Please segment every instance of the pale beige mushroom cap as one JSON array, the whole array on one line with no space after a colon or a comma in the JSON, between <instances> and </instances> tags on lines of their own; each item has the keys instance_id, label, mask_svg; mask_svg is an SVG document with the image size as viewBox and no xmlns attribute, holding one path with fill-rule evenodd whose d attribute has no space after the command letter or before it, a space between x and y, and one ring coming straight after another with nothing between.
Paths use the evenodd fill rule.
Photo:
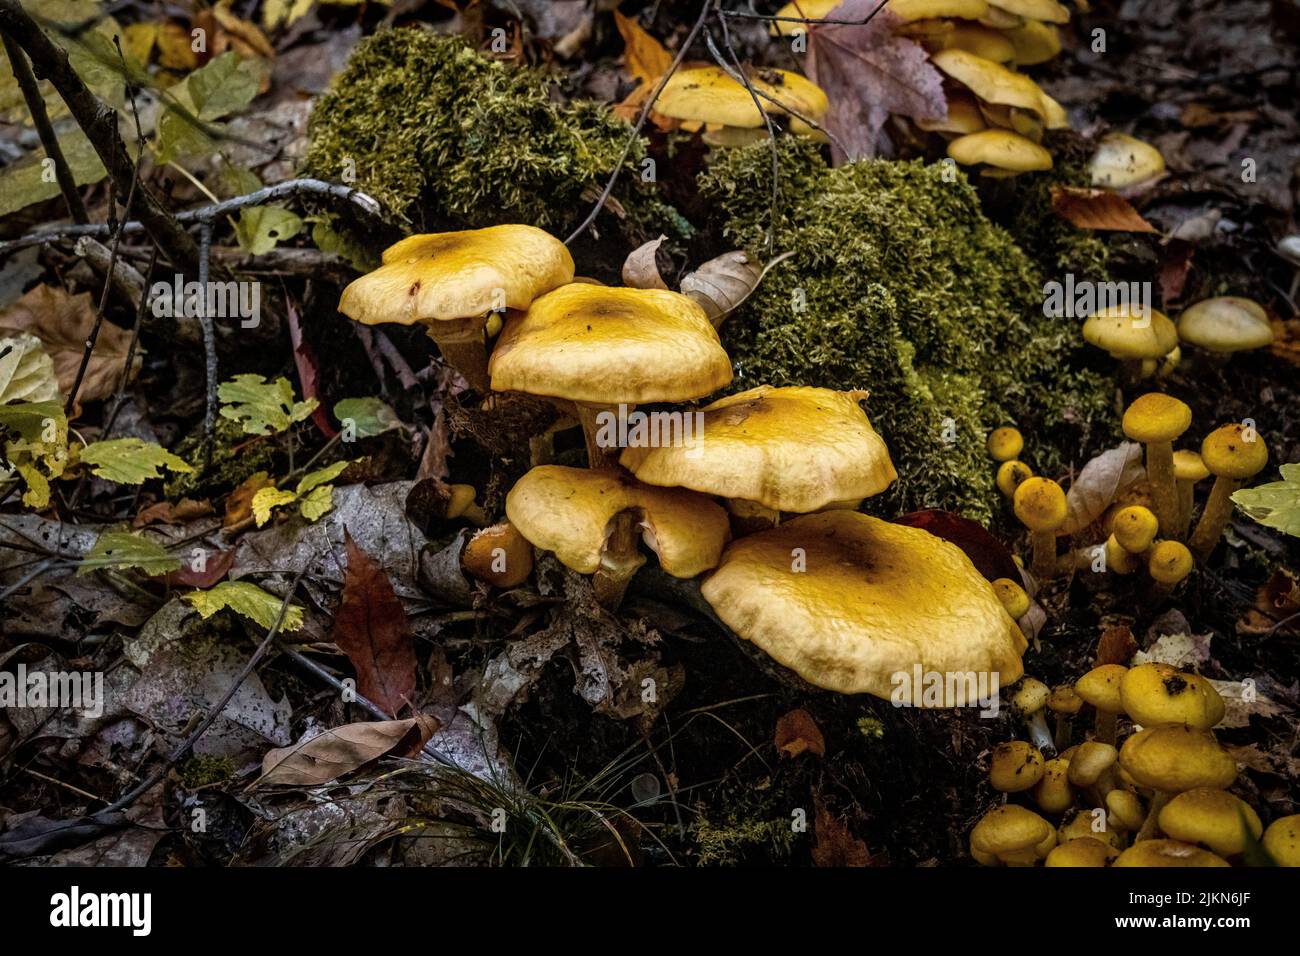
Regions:
<instances>
[{"instance_id":1,"label":"pale beige mushroom cap","mask_svg":"<svg viewBox=\"0 0 1300 956\"><path fill-rule=\"evenodd\" d=\"M689 297L665 290L606 287L574 282L539 298L523 313L508 318L488 365L493 390L514 391L600 405L687 401L707 395L732 381L732 366L705 311Z\"/></svg>"},{"instance_id":2,"label":"pale beige mushroom cap","mask_svg":"<svg viewBox=\"0 0 1300 956\"><path fill-rule=\"evenodd\" d=\"M384 252L380 268L351 282L342 293L338 311L363 324L393 323L412 324L466 319L484 315L497 308L524 309L537 297L574 279L574 262L564 243L542 230L528 225L502 225L467 231L417 235L399 241Z\"/></svg>"},{"instance_id":3,"label":"pale beige mushroom cap","mask_svg":"<svg viewBox=\"0 0 1300 956\"><path fill-rule=\"evenodd\" d=\"M703 582L702 594L727 627L812 684L843 693L868 693L890 700L900 675L911 677L916 664L925 672L995 675L1003 688L1022 676L1023 637L989 584L959 548L921 529L886 522L857 512L835 510L801 517L731 543L716 571ZM974 704L975 689L957 682L944 688L942 707ZM922 688L912 687L908 702L923 707Z\"/></svg>"},{"instance_id":4,"label":"pale beige mushroom cap","mask_svg":"<svg viewBox=\"0 0 1300 956\"><path fill-rule=\"evenodd\" d=\"M1162 358L1178 345L1178 334L1173 322L1157 310L1151 308L1149 317L1144 318L1139 311L1121 305L1109 307L1089 317L1083 325L1083 336L1087 342L1105 350L1116 358L1125 359Z\"/></svg>"},{"instance_id":5,"label":"pale beige mushroom cap","mask_svg":"<svg viewBox=\"0 0 1300 956\"><path fill-rule=\"evenodd\" d=\"M657 553L662 569L675 577L688 578L716 566L730 530L725 510L704 496L682 489L648 487L618 472L546 465L533 468L518 481L506 499L506 514L511 524L534 546L553 553L567 567L584 574L593 574L600 566L611 520L622 511L635 511L647 545Z\"/></svg>"},{"instance_id":6,"label":"pale beige mushroom cap","mask_svg":"<svg viewBox=\"0 0 1300 956\"><path fill-rule=\"evenodd\" d=\"M897 477L884 442L874 430L859 403L867 394L808 387L759 387L718 400L702 410L702 432L689 444L626 448L620 463L651 485L683 487L731 499L755 501L772 510L803 513L815 511L841 501L859 499L882 493Z\"/></svg>"},{"instance_id":7,"label":"pale beige mushroom cap","mask_svg":"<svg viewBox=\"0 0 1300 956\"><path fill-rule=\"evenodd\" d=\"M1148 180L1164 172L1166 163L1157 149L1135 138L1121 133L1110 133L1103 137L1090 162L1089 168L1092 185L1117 189L1125 188Z\"/></svg>"},{"instance_id":8,"label":"pale beige mushroom cap","mask_svg":"<svg viewBox=\"0 0 1300 956\"><path fill-rule=\"evenodd\" d=\"M1177 329L1180 340L1212 352L1227 353L1268 347L1273 343L1274 333L1268 314L1258 303L1248 298L1231 296L1223 296L1203 300L1188 307L1177 319Z\"/></svg>"}]
</instances>

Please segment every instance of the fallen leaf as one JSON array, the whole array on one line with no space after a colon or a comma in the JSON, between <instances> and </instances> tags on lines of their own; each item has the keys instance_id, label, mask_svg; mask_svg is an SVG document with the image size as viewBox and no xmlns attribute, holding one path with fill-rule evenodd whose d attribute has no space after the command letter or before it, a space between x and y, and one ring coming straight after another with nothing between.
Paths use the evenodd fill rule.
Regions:
<instances>
[{"instance_id":1,"label":"fallen leaf","mask_svg":"<svg viewBox=\"0 0 1300 956\"><path fill-rule=\"evenodd\" d=\"M1290 622L1293 630L1300 630L1300 579L1288 569L1279 567L1257 592L1255 606L1247 611L1246 617L1237 623L1237 631L1242 634L1263 635L1274 633L1282 628L1284 622Z\"/></svg>"},{"instance_id":2,"label":"fallen leaf","mask_svg":"<svg viewBox=\"0 0 1300 956\"><path fill-rule=\"evenodd\" d=\"M1300 319L1273 320L1271 324L1274 334L1274 339L1271 349L1272 354L1295 365L1300 365Z\"/></svg>"},{"instance_id":3,"label":"fallen leaf","mask_svg":"<svg viewBox=\"0 0 1300 956\"><path fill-rule=\"evenodd\" d=\"M256 623L269 630L279 617L284 603L282 599L249 582L241 581L226 581L206 590L193 591L181 596L206 619L221 610L228 609ZM303 625L303 610L301 606L290 603L284 613L281 630L287 632L301 629Z\"/></svg>"},{"instance_id":4,"label":"fallen leaf","mask_svg":"<svg viewBox=\"0 0 1300 956\"><path fill-rule=\"evenodd\" d=\"M209 589L225 578L234 562L236 551L230 548L205 556L201 562L183 560L181 568L167 574L164 580L168 586L205 589Z\"/></svg>"},{"instance_id":5,"label":"fallen leaf","mask_svg":"<svg viewBox=\"0 0 1300 956\"><path fill-rule=\"evenodd\" d=\"M875 156L880 150L881 130L891 113L918 119L943 119L948 115L942 77L920 45L894 31L902 21L894 12L885 7L866 24L832 24L810 25L805 66L808 77L825 91L831 105L821 123L832 138L832 156L836 164ZM847 0L832 11L834 19L862 20L880 5L880 0Z\"/></svg>"},{"instance_id":6,"label":"fallen leaf","mask_svg":"<svg viewBox=\"0 0 1300 956\"><path fill-rule=\"evenodd\" d=\"M667 237L661 234L657 239L645 243L630 253L623 264L622 275L624 285L632 288L669 290L659 271L656 259L658 249Z\"/></svg>"},{"instance_id":7,"label":"fallen leaf","mask_svg":"<svg viewBox=\"0 0 1300 956\"><path fill-rule=\"evenodd\" d=\"M46 352L52 359L60 391L66 396L73 386L86 344L95 324L95 310L89 293L70 295L62 290L42 284L35 287L0 315L0 330L30 333L40 339ZM77 398L77 402L94 401L113 395L123 370L132 335L129 331L106 321L101 326ZM133 357L131 376L135 375L143 361L138 351Z\"/></svg>"},{"instance_id":8,"label":"fallen leaf","mask_svg":"<svg viewBox=\"0 0 1300 956\"><path fill-rule=\"evenodd\" d=\"M1159 273L1159 282L1162 298L1166 305L1177 302L1181 297L1193 263L1195 246L1180 240L1169 242L1162 255Z\"/></svg>"},{"instance_id":9,"label":"fallen leaf","mask_svg":"<svg viewBox=\"0 0 1300 956\"><path fill-rule=\"evenodd\" d=\"M1145 233L1159 232L1139 214L1127 200L1112 191L1103 189L1053 186L1051 190L1053 211L1079 229L1099 231L1123 231Z\"/></svg>"},{"instance_id":10,"label":"fallen leaf","mask_svg":"<svg viewBox=\"0 0 1300 956\"><path fill-rule=\"evenodd\" d=\"M223 527L229 528L240 524L253 518L253 501L258 491L273 485L273 481L266 472L257 472L249 477L229 494L226 500Z\"/></svg>"},{"instance_id":11,"label":"fallen leaf","mask_svg":"<svg viewBox=\"0 0 1300 956\"><path fill-rule=\"evenodd\" d=\"M437 719L427 714L401 720L354 723L331 729L286 748L277 748L264 755L262 775L253 785L320 786L383 756L410 757L418 753L439 726Z\"/></svg>"},{"instance_id":12,"label":"fallen leaf","mask_svg":"<svg viewBox=\"0 0 1300 956\"><path fill-rule=\"evenodd\" d=\"M1286 708L1258 691L1254 681L1230 681L1210 679L1209 683L1218 691L1225 703L1225 717L1216 727L1222 729L1229 729L1249 726L1250 715L1265 717L1276 716L1285 712Z\"/></svg>"},{"instance_id":13,"label":"fallen leaf","mask_svg":"<svg viewBox=\"0 0 1300 956\"><path fill-rule=\"evenodd\" d=\"M815 827L816 842L810 853L816 867L866 867L871 865L871 855L865 843L851 835L847 828L830 812L819 793L814 797L816 810Z\"/></svg>"},{"instance_id":14,"label":"fallen leaf","mask_svg":"<svg viewBox=\"0 0 1300 956\"><path fill-rule=\"evenodd\" d=\"M393 716L412 704L415 691L417 663L412 635L406 613L387 576L345 531L347 566L341 598L334 620L333 640L348 657L356 670L359 692Z\"/></svg>"},{"instance_id":15,"label":"fallen leaf","mask_svg":"<svg viewBox=\"0 0 1300 956\"><path fill-rule=\"evenodd\" d=\"M142 509L133 520L133 528L139 528L154 524L176 525L213 514L213 507L209 501L183 498L179 502L161 501Z\"/></svg>"},{"instance_id":16,"label":"fallen leaf","mask_svg":"<svg viewBox=\"0 0 1300 956\"><path fill-rule=\"evenodd\" d=\"M652 86L666 73L672 62L672 55L653 37L649 34L633 19L615 10L614 15L617 28L625 43L624 65L631 76L640 81L643 86Z\"/></svg>"},{"instance_id":17,"label":"fallen leaf","mask_svg":"<svg viewBox=\"0 0 1300 956\"><path fill-rule=\"evenodd\" d=\"M1116 625L1106 628L1099 640L1094 659L1094 666L1113 664L1127 665L1139 647L1128 625Z\"/></svg>"},{"instance_id":18,"label":"fallen leaf","mask_svg":"<svg viewBox=\"0 0 1300 956\"><path fill-rule=\"evenodd\" d=\"M287 300L285 307L294 359L304 399L314 400L318 403L312 413L312 421L326 439L332 439L337 435L324 406L319 404L319 365L311 345L304 339L299 311L292 300Z\"/></svg>"},{"instance_id":19,"label":"fallen leaf","mask_svg":"<svg viewBox=\"0 0 1300 956\"><path fill-rule=\"evenodd\" d=\"M825 755L825 741L820 729L810 713L802 708L797 708L779 718L776 725L774 743L782 757L795 757L807 751L820 757Z\"/></svg>"},{"instance_id":20,"label":"fallen leaf","mask_svg":"<svg viewBox=\"0 0 1300 956\"><path fill-rule=\"evenodd\" d=\"M682 278L679 290L702 307L716 328L728 314L741 305L755 289L769 270L794 254L789 252L777 256L761 267L751 262L744 251L732 251L710 260Z\"/></svg>"},{"instance_id":21,"label":"fallen leaf","mask_svg":"<svg viewBox=\"0 0 1300 956\"><path fill-rule=\"evenodd\" d=\"M1121 490L1145 477L1145 470L1142 465L1142 449L1138 443L1124 442L1117 447L1101 453L1086 464L1072 482L1067 493L1067 518L1056 534L1069 535L1078 533L1100 518Z\"/></svg>"},{"instance_id":22,"label":"fallen leaf","mask_svg":"<svg viewBox=\"0 0 1300 956\"><path fill-rule=\"evenodd\" d=\"M1252 519L1267 527L1273 528L1294 537L1300 537L1300 463L1282 464L1279 469L1282 480L1239 490L1232 494L1231 500Z\"/></svg>"},{"instance_id":23,"label":"fallen leaf","mask_svg":"<svg viewBox=\"0 0 1300 956\"><path fill-rule=\"evenodd\" d=\"M1163 634L1146 649L1138 652L1133 658L1133 665L1151 662L1164 663L1183 670L1193 670L1210 659L1210 646L1212 635L1196 635L1187 633Z\"/></svg>"},{"instance_id":24,"label":"fallen leaf","mask_svg":"<svg viewBox=\"0 0 1300 956\"><path fill-rule=\"evenodd\" d=\"M1022 579L1019 570L1006 546L980 524L967 518L937 509L925 509L894 518L893 522L922 529L957 546L965 553L983 577L991 581L1005 577L1017 582Z\"/></svg>"}]
</instances>

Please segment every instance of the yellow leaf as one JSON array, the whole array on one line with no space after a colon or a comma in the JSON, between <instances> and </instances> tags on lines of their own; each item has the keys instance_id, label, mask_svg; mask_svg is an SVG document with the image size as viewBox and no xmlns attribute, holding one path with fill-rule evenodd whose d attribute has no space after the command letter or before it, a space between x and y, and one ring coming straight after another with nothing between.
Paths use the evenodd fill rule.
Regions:
<instances>
[{"instance_id":1,"label":"yellow leaf","mask_svg":"<svg viewBox=\"0 0 1300 956\"><path fill-rule=\"evenodd\" d=\"M630 74L647 86L652 85L668 70L673 56L656 40L637 24L635 20L615 11L614 13L618 30L625 41L625 67Z\"/></svg>"},{"instance_id":2,"label":"yellow leaf","mask_svg":"<svg viewBox=\"0 0 1300 956\"><path fill-rule=\"evenodd\" d=\"M273 487L260 488L254 495L252 501L252 510L257 527L261 527L267 523L274 508L293 502L297 497L294 492Z\"/></svg>"}]
</instances>

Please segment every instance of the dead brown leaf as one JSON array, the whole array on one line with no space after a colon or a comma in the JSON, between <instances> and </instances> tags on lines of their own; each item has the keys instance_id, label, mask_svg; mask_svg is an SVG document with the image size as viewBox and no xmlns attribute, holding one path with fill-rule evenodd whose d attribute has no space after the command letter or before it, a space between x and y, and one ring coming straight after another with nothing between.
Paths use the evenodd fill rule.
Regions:
<instances>
[{"instance_id":1,"label":"dead brown leaf","mask_svg":"<svg viewBox=\"0 0 1300 956\"><path fill-rule=\"evenodd\" d=\"M624 285L632 288L668 290L668 287L661 276L656 259L657 251L667 236L660 235L657 239L649 241L640 246L629 254L622 267L622 276Z\"/></svg>"},{"instance_id":2,"label":"dead brown leaf","mask_svg":"<svg viewBox=\"0 0 1300 956\"><path fill-rule=\"evenodd\" d=\"M353 771L382 756L411 757L418 753L440 725L436 718L424 714L401 720L354 723L331 729L287 747L272 750L264 756L262 775L253 785L319 786Z\"/></svg>"},{"instance_id":3,"label":"dead brown leaf","mask_svg":"<svg viewBox=\"0 0 1300 956\"><path fill-rule=\"evenodd\" d=\"M806 752L821 756L825 756L825 743L823 735L811 714L803 708L797 708L779 718L776 725L774 742L781 756L792 758Z\"/></svg>"},{"instance_id":4,"label":"dead brown leaf","mask_svg":"<svg viewBox=\"0 0 1300 956\"><path fill-rule=\"evenodd\" d=\"M871 865L871 854L864 842L852 836L845 825L832 814L819 794L814 796L816 811L815 829L816 843L810 852L815 866L822 867L866 867Z\"/></svg>"},{"instance_id":5,"label":"dead brown leaf","mask_svg":"<svg viewBox=\"0 0 1300 956\"><path fill-rule=\"evenodd\" d=\"M1288 320L1273 320L1271 324L1274 332L1274 339L1271 349L1273 355L1295 365L1300 365L1300 320L1296 319Z\"/></svg>"},{"instance_id":6,"label":"dead brown leaf","mask_svg":"<svg viewBox=\"0 0 1300 956\"><path fill-rule=\"evenodd\" d=\"M666 73L672 63L672 55L653 37L649 34L633 19L615 10L614 15L617 28L625 43L624 64L629 74L646 87L651 87Z\"/></svg>"},{"instance_id":7,"label":"dead brown leaf","mask_svg":"<svg viewBox=\"0 0 1300 956\"><path fill-rule=\"evenodd\" d=\"M89 337L95 324L95 310L89 293L71 295L59 289L41 283L0 314L0 334L26 332L38 337L53 361L60 390L65 396L71 390ZM102 399L113 394L124 367L131 338L131 332L105 321L101 326L75 404ZM141 366L142 358L138 352L134 357L131 372L133 377Z\"/></svg>"},{"instance_id":8,"label":"dead brown leaf","mask_svg":"<svg viewBox=\"0 0 1300 956\"><path fill-rule=\"evenodd\" d=\"M142 509L133 520L133 528L139 528L154 524L179 525L195 519L211 515L215 512L210 502L206 500L196 500L183 497L179 502L161 501Z\"/></svg>"},{"instance_id":9,"label":"dead brown leaf","mask_svg":"<svg viewBox=\"0 0 1300 956\"><path fill-rule=\"evenodd\" d=\"M266 472L257 472L249 477L229 494L226 500L223 527L230 528L241 524L252 519L252 500L257 491L275 484Z\"/></svg>"},{"instance_id":10,"label":"dead brown leaf","mask_svg":"<svg viewBox=\"0 0 1300 956\"><path fill-rule=\"evenodd\" d=\"M1128 625L1117 625L1106 628L1100 639L1095 655L1094 666L1110 664L1119 664L1126 665L1138 650L1138 645Z\"/></svg>"},{"instance_id":11,"label":"dead brown leaf","mask_svg":"<svg viewBox=\"0 0 1300 956\"><path fill-rule=\"evenodd\" d=\"M1060 216L1078 228L1097 231L1122 231L1158 234L1157 229L1145 220L1128 201L1113 191L1102 189L1052 186L1052 209Z\"/></svg>"}]
</instances>

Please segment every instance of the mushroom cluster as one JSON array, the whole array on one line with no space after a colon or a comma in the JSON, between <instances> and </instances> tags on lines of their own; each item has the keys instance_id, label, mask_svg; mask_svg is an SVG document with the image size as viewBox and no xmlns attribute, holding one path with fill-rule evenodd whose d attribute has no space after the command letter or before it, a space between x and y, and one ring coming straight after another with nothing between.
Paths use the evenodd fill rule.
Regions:
<instances>
[{"instance_id":1,"label":"mushroom cluster","mask_svg":"<svg viewBox=\"0 0 1300 956\"><path fill-rule=\"evenodd\" d=\"M1113 664L1097 666L1071 686L1064 685L1049 693L1041 682L1026 677L1013 700L1028 723L1031 741L1009 741L994 748L989 761L989 783L1007 801L985 813L970 835L971 856L980 864L1063 867L1147 866L1220 867L1239 863L1258 845L1279 865L1300 865L1297 842L1300 820L1294 816L1275 819L1266 832L1254 808L1229 791L1237 779L1237 764L1218 742L1211 729L1224 718L1225 702L1208 680L1162 663L1150 662L1131 667ZM1057 757L1044 758L1044 726L1034 721L1046 708L1057 712L1057 737L1046 746L1063 748ZM1085 704L1096 712L1093 736L1072 744L1072 720ZM1118 746L1118 716L1126 715L1135 728ZM1016 803L1013 799L1031 802L1036 809Z\"/></svg>"}]
</instances>

